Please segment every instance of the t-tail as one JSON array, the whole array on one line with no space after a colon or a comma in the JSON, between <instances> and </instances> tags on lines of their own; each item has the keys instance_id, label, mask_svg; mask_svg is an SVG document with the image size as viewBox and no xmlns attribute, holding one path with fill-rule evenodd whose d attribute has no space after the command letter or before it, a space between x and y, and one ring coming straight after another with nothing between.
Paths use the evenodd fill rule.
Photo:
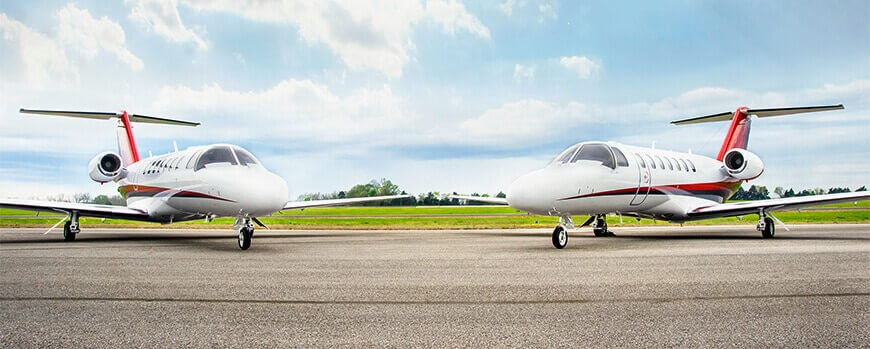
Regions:
<instances>
[{"instance_id":1,"label":"t-tail","mask_svg":"<svg viewBox=\"0 0 870 349\"><path fill-rule=\"evenodd\" d=\"M138 162L140 158L132 131L131 123L135 122L165 124L187 126L198 126L199 123L133 114L129 114L125 111L121 111L116 113L108 112L93 112L71 111L45 110L37 110L21 108L19 112L29 114L37 114L72 117L96 119L105 119L117 118L119 122L117 133L117 137L119 152L125 166Z\"/></svg>"},{"instance_id":2,"label":"t-tail","mask_svg":"<svg viewBox=\"0 0 870 349\"><path fill-rule=\"evenodd\" d=\"M842 104L834 105L802 107L773 108L769 109L750 109L746 107L741 107L733 112L727 112L673 121L671 123L677 125L731 120L731 125L717 156L717 160L722 161L729 150L734 149L745 149L748 145L751 121L750 116L765 117L823 111L844 109Z\"/></svg>"}]
</instances>

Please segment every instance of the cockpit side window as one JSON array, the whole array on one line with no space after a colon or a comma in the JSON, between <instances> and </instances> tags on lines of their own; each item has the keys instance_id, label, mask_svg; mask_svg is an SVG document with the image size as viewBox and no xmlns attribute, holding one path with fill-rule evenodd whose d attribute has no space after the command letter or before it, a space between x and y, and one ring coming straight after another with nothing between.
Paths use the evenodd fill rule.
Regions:
<instances>
[{"instance_id":1,"label":"cockpit side window","mask_svg":"<svg viewBox=\"0 0 870 349\"><path fill-rule=\"evenodd\" d=\"M238 164L229 147L223 146L218 146L204 152L199 158L197 162L196 161L195 171L205 168L207 164L222 163L228 163L232 165L236 165Z\"/></svg>"},{"instance_id":2,"label":"cockpit side window","mask_svg":"<svg viewBox=\"0 0 870 349\"><path fill-rule=\"evenodd\" d=\"M617 166L624 167L628 167L629 165L628 161L624 154L617 148L615 147L611 147L612 150L616 157L616 160Z\"/></svg>"},{"instance_id":3,"label":"cockpit side window","mask_svg":"<svg viewBox=\"0 0 870 349\"><path fill-rule=\"evenodd\" d=\"M571 161L573 163L580 160L598 161L602 163L602 165L612 169L615 168L615 162L612 154L607 146L603 144L584 144Z\"/></svg>"},{"instance_id":4,"label":"cockpit side window","mask_svg":"<svg viewBox=\"0 0 870 349\"><path fill-rule=\"evenodd\" d=\"M195 163L195 159L197 159L201 153L201 151L197 151L189 158L186 164L185 168L190 169L192 169L193 168Z\"/></svg>"},{"instance_id":5,"label":"cockpit side window","mask_svg":"<svg viewBox=\"0 0 870 349\"><path fill-rule=\"evenodd\" d=\"M236 147L232 147L235 153L240 165L246 166L249 164L257 165L259 164L252 154L243 149Z\"/></svg>"},{"instance_id":6,"label":"cockpit side window","mask_svg":"<svg viewBox=\"0 0 870 349\"><path fill-rule=\"evenodd\" d=\"M569 161L579 146L580 145L575 145L567 149L561 154L558 156L554 162L563 163L565 163Z\"/></svg>"}]
</instances>

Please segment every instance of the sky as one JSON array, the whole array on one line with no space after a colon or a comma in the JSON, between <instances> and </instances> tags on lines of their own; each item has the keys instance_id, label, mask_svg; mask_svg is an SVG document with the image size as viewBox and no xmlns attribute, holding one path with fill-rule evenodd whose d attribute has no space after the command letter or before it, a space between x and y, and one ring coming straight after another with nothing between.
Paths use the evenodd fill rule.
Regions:
<instances>
[{"instance_id":1,"label":"sky","mask_svg":"<svg viewBox=\"0 0 870 349\"><path fill-rule=\"evenodd\" d=\"M456 0L398 1L123 0L119 1L0 1L0 197L40 198L61 193L115 194L116 185L93 183L88 177L87 162L101 151L117 150L114 122L18 114L19 108L118 111L201 122L197 128L138 124L133 127L141 154L172 152L174 142L180 147L229 142L250 149L267 167L287 180L292 198L304 193L337 191L386 177L408 192L498 193L523 173L543 167L564 148L581 141L604 140L716 156L729 123L672 126L670 120L734 110L739 107L761 108L843 103L846 110L763 119L754 121L748 149L765 160L765 173L750 184L801 188L856 187L870 183L870 1L687 1L637 2L527 0L460 1Z\"/></svg>"}]
</instances>

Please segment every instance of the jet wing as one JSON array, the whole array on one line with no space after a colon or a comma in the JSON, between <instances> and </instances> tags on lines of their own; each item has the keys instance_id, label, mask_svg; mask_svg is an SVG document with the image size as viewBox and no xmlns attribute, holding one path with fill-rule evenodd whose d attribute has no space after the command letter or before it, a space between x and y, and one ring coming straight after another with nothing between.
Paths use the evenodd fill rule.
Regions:
<instances>
[{"instance_id":1,"label":"jet wing","mask_svg":"<svg viewBox=\"0 0 870 349\"><path fill-rule=\"evenodd\" d=\"M151 218L146 211L122 206L118 206L76 203L29 200L11 199L0 199L0 207L40 212L56 212L68 214L74 211L80 216L104 218L111 218L142 221L151 221Z\"/></svg>"},{"instance_id":2,"label":"jet wing","mask_svg":"<svg viewBox=\"0 0 870 349\"><path fill-rule=\"evenodd\" d=\"M357 198L336 199L303 201L292 201L286 203L283 209L299 209L311 207L315 207L338 206L359 203L390 200L408 198L412 197L412 195L391 195L389 196L361 197Z\"/></svg>"},{"instance_id":3,"label":"jet wing","mask_svg":"<svg viewBox=\"0 0 870 349\"><path fill-rule=\"evenodd\" d=\"M456 199L474 201L500 205L509 205L508 201L505 198L489 197L471 196L455 195L450 195L449 198Z\"/></svg>"},{"instance_id":4,"label":"jet wing","mask_svg":"<svg viewBox=\"0 0 870 349\"><path fill-rule=\"evenodd\" d=\"M751 201L728 203L710 206L700 207L690 211L687 214L690 220L723 217L737 216L749 214L758 213L760 209L764 209L768 211L776 211L843 202L858 201L866 200L870 199L870 192L863 191L859 192L794 197L774 199Z\"/></svg>"}]
</instances>

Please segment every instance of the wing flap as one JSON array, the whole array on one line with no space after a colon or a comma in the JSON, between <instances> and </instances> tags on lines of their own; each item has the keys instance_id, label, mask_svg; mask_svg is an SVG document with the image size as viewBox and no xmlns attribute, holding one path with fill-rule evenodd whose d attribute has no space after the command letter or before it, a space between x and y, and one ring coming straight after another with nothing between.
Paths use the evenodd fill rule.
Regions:
<instances>
[{"instance_id":1,"label":"wing flap","mask_svg":"<svg viewBox=\"0 0 870 349\"><path fill-rule=\"evenodd\" d=\"M870 199L870 192L859 192L832 194L797 197L728 203L697 208L688 212L687 215L692 219L706 219L710 218L735 216L758 213L760 209L775 211L837 203L855 201L861 201Z\"/></svg>"},{"instance_id":2,"label":"wing flap","mask_svg":"<svg viewBox=\"0 0 870 349\"><path fill-rule=\"evenodd\" d=\"M0 207L38 212L45 212L49 211L65 213L68 214L74 211L81 216L104 218L112 218L142 221L152 221L151 217L146 211L122 206L117 206L77 203L29 200L11 199L0 199Z\"/></svg>"},{"instance_id":3,"label":"wing flap","mask_svg":"<svg viewBox=\"0 0 870 349\"><path fill-rule=\"evenodd\" d=\"M292 201L286 203L283 209L299 209L313 207L317 207L338 206L359 203L381 201L408 198L413 197L410 195L391 195L387 196L362 197L358 198L334 199L323 200L301 201Z\"/></svg>"}]
</instances>

